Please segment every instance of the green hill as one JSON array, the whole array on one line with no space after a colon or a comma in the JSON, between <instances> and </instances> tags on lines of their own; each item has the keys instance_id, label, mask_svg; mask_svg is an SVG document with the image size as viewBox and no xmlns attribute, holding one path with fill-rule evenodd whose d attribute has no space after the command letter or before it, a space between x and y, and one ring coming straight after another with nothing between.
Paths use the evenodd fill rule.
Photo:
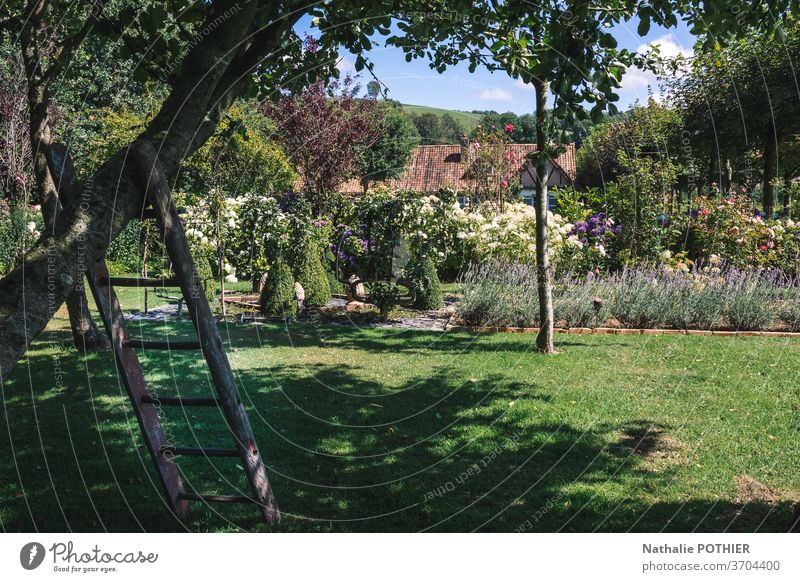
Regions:
<instances>
[{"instance_id":1,"label":"green hill","mask_svg":"<svg viewBox=\"0 0 800 582\"><path fill-rule=\"evenodd\" d=\"M462 124L468 133L472 131L480 122L482 115L461 111L451 110L419 105L402 104L403 110L409 113L421 114L426 113L431 113L439 115L449 114Z\"/></svg>"}]
</instances>

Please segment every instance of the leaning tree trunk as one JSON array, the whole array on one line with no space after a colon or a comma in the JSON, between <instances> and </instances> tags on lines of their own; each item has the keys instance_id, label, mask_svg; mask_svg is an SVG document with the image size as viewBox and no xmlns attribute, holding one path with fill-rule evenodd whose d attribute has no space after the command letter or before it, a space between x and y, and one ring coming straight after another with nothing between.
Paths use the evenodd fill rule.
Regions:
<instances>
[{"instance_id":1,"label":"leaning tree trunk","mask_svg":"<svg viewBox=\"0 0 800 582\"><path fill-rule=\"evenodd\" d=\"M540 327L537 337L537 348L540 352L548 354L554 353L553 335L554 321L552 297L552 282L553 276L548 255L548 228L547 221L548 211L547 158L545 153L549 148L549 137L547 127L547 109L548 81L535 79L533 83L536 96L536 122L537 154L535 168L536 203L535 207L536 219L536 245L537 285L540 319Z\"/></svg>"},{"instance_id":2,"label":"leaning tree trunk","mask_svg":"<svg viewBox=\"0 0 800 582\"><path fill-rule=\"evenodd\" d=\"M79 351L84 353L89 351L106 349L108 345L105 335L100 331L92 319L83 283L84 279L83 275L79 274L65 302L67 308L74 347ZM38 149L47 148L47 158L43 152L35 150L35 161L34 165L37 181L43 193L43 198L42 210L46 231L51 232L54 228L57 214L69 198L69 192L76 190L76 185L71 181L58 180L57 187L47 160L50 154L50 145L46 146L42 140ZM47 139L49 143L49 128ZM59 195L63 192L64 196Z\"/></svg>"},{"instance_id":3,"label":"leaning tree trunk","mask_svg":"<svg viewBox=\"0 0 800 582\"><path fill-rule=\"evenodd\" d=\"M87 182L79 193L64 204L53 225L27 254L22 264L0 280L0 385L26 350L31 340L43 330L55 312L71 293L89 265L103 257L109 245L131 219L141 216L144 205L144 188L131 164L126 162L129 147L137 147L131 144L110 157ZM205 20L210 32L189 51L182 64L181 71L159 112L142 135L157 147L159 161L167 177L175 176L181 162L204 144L216 129L221 118L246 87L252 73L265 57L285 40L304 11L298 11L252 33L256 18L265 21L277 15L278 4L248 2L219 24L218 10L210 10Z\"/></svg>"},{"instance_id":4,"label":"leaning tree trunk","mask_svg":"<svg viewBox=\"0 0 800 582\"><path fill-rule=\"evenodd\" d=\"M33 173L41 202L42 213L46 231L51 232L54 228L56 217L62 206L62 197L67 197L76 185L54 179L51 167L52 130L50 116L49 80L44 78L35 27L36 21L32 20L23 27L23 33L19 36L26 77L31 149L33 156ZM104 335L98 329L91 317L83 284L83 277L79 276L66 300L66 304L75 348L82 352L98 349L105 349L108 345Z\"/></svg>"},{"instance_id":5,"label":"leaning tree trunk","mask_svg":"<svg viewBox=\"0 0 800 582\"><path fill-rule=\"evenodd\" d=\"M4 380L16 362L26 351L30 342L46 325L61 305L74 290L89 265L103 256L110 242L132 218L141 214L143 196L130 167L124 165L125 150L110 159L97 173L78 199L67 204L55 223L26 255L23 262L0 281L0 381Z\"/></svg>"},{"instance_id":6,"label":"leaning tree trunk","mask_svg":"<svg viewBox=\"0 0 800 582\"><path fill-rule=\"evenodd\" d=\"M771 218L773 210L774 187L773 182L777 173L777 138L774 123L770 121L767 126L765 141L763 181L763 205L765 214L767 219Z\"/></svg>"}]
</instances>

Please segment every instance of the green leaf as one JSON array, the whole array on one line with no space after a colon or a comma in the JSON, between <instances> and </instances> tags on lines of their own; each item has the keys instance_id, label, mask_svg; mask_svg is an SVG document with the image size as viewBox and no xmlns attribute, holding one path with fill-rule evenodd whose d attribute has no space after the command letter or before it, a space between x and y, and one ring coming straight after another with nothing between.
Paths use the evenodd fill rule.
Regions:
<instances>
[{"instance_id":1,"label":"green leaf","mask_svg":"<svg viewBox=\"0 0 800 582\"><path fill-rule=\"evenodd\" d=\"M140 66L133 70L133 78L136 82L143 83L149 80L150 77L147 71L142 67Z\"/></svg>"},{"instance_id":2,"label":"green leaf","mask_svg":"<svg viewBox=\"0 0 800 582\"><path fill-rule=\"evenodd\" d=\"M643 37L647 35L649 31L650 27L650 19L649 15L642 13L640 16L640 20L637 29L638 34Z\"/></svg>"}]
</instances>

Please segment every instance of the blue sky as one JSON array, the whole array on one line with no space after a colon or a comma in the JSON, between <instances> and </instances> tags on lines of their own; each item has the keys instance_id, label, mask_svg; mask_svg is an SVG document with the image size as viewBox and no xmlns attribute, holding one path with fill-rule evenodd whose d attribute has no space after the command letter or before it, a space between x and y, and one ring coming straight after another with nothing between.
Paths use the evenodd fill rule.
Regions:
<instances>
[{"instance_id":1,"label":"blue sky","mask_svg":"<svg viewBox=\"0 0 800 582\"><path fill-rule=\"evenodd\" d=\"M389 97L404 103L467 111L493 109L500 112L512 111L518 114L532 113L533 103L533 93L531 89L501 73L492 73L482 68L471 74L465 65L448 68L442 75L430 69L426 60L417 60L407 63L399 49L383 47L383 43L376 43L376 47L368 55L375 64L375 74L389 87ZM661 44L662 55L675 56L679 53L690 54L695 40L683 22L674 30L652 27L647 37L640 37L636 31L637 21L615 27L613 31L621 48L642 49L649 43ZM618 106L623 110L638 100L646 101L649 85L655 93L659 91L654 75L638 70L629 70L623 79ZM354 57L343 51L339 67L342 71L353 72ZM365 81L370 78L362 76Z\"/></svg>"}]
</instances>

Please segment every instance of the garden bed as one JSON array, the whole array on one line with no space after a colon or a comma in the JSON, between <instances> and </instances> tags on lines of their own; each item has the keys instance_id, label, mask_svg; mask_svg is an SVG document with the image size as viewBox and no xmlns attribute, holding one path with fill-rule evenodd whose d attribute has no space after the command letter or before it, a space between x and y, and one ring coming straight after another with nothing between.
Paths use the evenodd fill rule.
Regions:
<instances>
[{"instance_id":1,"label":"garden bed","mask_svg":"<svg viewBox=\"0 0 800 582\"><path fill-rule=\"evenodd\" d=\"M694 330L642 328L601 327L593 328L584 327L566 328L556 327L553 332L558 333L580 335L674 335L733 337L779 337L800 338L800 332L778 331L746 331L724 330ZM539 328L533 327L471 326L452 324L445 327L445 331L465 331L479 333L538 333Z\"/></svg>"},{"instance_id":2,"label":"garden bed","mask_svg":"<svg viewBox=\"0 0 800 582\"><path fill-rule=\"evenodd\" d=\"M687 271L676 271L661 267L639 267L604 276L563 276L555 282L553 290L554 317L557 327L621 330L601 333L641 333L643 329L658 332L687 333L693 331L723 335L800 332L800 289L797 278L791 278L778 271L739 270L721 265ZM466 275L453 324L476 328L537 328L540 322L535 268L528 265L491 262L472 267Z\"/></svg>"}]
</instances>

